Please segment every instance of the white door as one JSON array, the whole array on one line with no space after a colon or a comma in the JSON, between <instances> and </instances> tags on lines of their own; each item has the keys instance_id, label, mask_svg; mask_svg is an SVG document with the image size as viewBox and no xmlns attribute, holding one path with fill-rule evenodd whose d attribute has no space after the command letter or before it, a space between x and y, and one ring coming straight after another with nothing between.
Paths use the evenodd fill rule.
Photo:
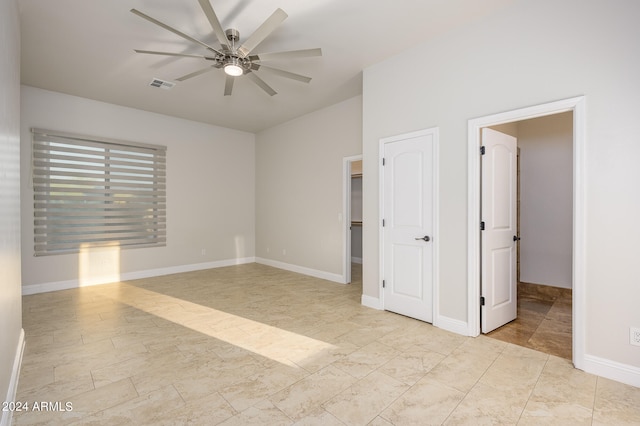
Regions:
<instances>
[{"instance_id":1,"label":"white door","mask_svg":"<svg viewBox=\"0 0 640 426\"><path fill-rule=\"evenodd\" d=\"M517 232L517 138L486 128L482 128L482 143L484 150L482 157L482 190L481 215L484 228L481 232L482 250L481 295L484 301L481 307L481 327L483 333L487 333L515 319L517 315L517 268L516 264Z\"/></svg>"},{"instance_id":2,"label":"white door","mask_svg":"<svg viewBox=\"0 0 640 426\"><path fill-rule=\"evenodd\" d=\"M437 128L381 141L384 163L382 175L383 195L383 281L383 297L384 309L428 322L433 322L434 243L434 151L437 135Z\"/></svg>"}]
</instances>

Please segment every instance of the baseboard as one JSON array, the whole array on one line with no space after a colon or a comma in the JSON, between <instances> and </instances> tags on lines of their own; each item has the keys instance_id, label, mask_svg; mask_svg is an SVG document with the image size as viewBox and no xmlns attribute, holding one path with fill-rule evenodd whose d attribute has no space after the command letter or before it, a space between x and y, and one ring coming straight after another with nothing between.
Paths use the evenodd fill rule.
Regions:
<instances>
[{"instance_id":1,"label":"baseboard","mask_svg":"<svg viewBox=\"0 0 640 426\"><path fill-rule=\"evenodd\" d=\"M345 277L342 275L300 266L274 260L257 257L254 262L273 267L314 277L327 280L338 283L343 284L345 283Z\"/></svg>"},{"instance_id":2,"label":"baseboard","mask_svg":"<svg viewBox=\"0 0 640 426\"><path fill-rule=\"evenodd\" d=\"M122 273L117 280L121 281L132 280L172 274L230 266L255 262L255 257L248 257L246 258L239 258L185 265ZM28 295L68 289L77 288L81 286L78 279L71 280L28 285L22 287L22 295ZM89 286L105 284L114 282L113 275L102 278L99 277L92 279L91 283L83 283L82 286Z\"/></svg>"},{"instance_id":3,"label":"baseboard","mask_svg":"<svg viewBox=\"0 0 640 426\"><path fill-rule=\"evenodd\" d=\"M440 315L434 316L433 325L444 330L448 331L465 336L469 336L469 326L467 322L463 321Z\"/></svg>"},{"instance_id":4,"label":"baseboard","mask_svg":"<svg viewBox=\"0 0 640 426\"><path fill-rule=\"evenodd\" d=\"M363 294L361 298L361 304L364 306L375 309L379 310L383 309L381 301L381 299L370 296L368 296Z\"/></svg>"},{"instance_id":5,"label":"baseboard","mask_svg":"<svg viewBox=\"0 0 640 426\"><path fill-rule=\"evenodd\" d=\"M584 371L588 373L592 374L640 388L640 368L616 362L611 360L598 357L591 355L584 355Z\"/></svg>"},{"instance_id":6,"label":"baseboard","mask_svg":"<svg viewBox=\"0 0 640 426\"><path fill-rule=\"evenodd\" d=\"M25 342L25 336L24 329L21 329L15 355L9 387L4 401L10 402L15 401L18 386L18 382L24 350ZM13 411L2 411L2 414L0 418L0 426L10 426L11 424Z\"/></svg>"}]
</instances>

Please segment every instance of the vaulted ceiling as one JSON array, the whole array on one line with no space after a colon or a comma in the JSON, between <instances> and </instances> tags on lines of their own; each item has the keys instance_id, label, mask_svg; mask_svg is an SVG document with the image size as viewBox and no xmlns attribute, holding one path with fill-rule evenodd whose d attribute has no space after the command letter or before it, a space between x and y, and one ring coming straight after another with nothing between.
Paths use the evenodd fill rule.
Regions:
<instances>
[{"instance_id":1,"label":"vaulted ceiling","mask_svg":"<svg viewBox=\"0 0 640 426\"><path fill-rule=\"evenodd\" d=\"M210 55L209 50L129 12L134 8L186 34L217 48L220 46L204 13L197 0L19 0L21 18L22 84L124 106L252 132L256 132L362 93L362 70L413 46L509 5L513 0L210 0L224 30L231 27L240 31L240 42L246 39L278 8L283 9L289 17L250 53L263 53L321 47L323 56L263 62L263 64L311 77L310 84L292 80L263 70L256 73L278 93L271 97L245 76L237 77L231 96L224 96L225 76L220 68L183 81L175 81L180 77L208 66L212 62L196 58L164 56L135 53L134 49L204 55ZM170 90L149 86L154 77L177 84ZM410 63L403 63L408 72L419 73Z\"/></svg>"}]
</instances>

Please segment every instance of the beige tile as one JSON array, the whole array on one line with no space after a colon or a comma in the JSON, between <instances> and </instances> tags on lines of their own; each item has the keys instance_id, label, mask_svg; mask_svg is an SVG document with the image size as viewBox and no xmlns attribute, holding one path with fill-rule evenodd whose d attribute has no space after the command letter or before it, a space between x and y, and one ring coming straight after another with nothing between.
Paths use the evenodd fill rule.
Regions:
<instances>
[{"instance_id":1,"label":"beige tile","mask_svg":"<svg viewBox=\"0 0 640 426\"><path fill-rule=\"evenodd\" d=\"M373 342L361 348L338 360L331 365L357 378L362 378L400 354L400 352L393 348L384 344L377 342Z\"/></svg>"},{"instance_id":2,"label":"beige tile","mask_svg":"<svg viewBox=\"0 0 640 426\"><path fill-rule=\"evenodd\" d=\"M363 347L372 343L378 339L386 335L395 330L395 327L385 326L377 327L359 326L342 335L338 339L339 342L348 342L354 344L359 347Z\"/></svg>"},{"instance_id":3,"label":"beige tile","mask_svg":"<svg viewBox=\"0 0 640 426\"><path fill-rule=\"evenodd\" d=\"M277 426L281 425L283 426L292 424L292 420L269 401L263 401L263 402L253 407L249 408L219 424L222 426L259 426L270 425Z\"/></svg>"},{"instance_id":4,"label":"beige tile","mask_svg":"<svg viewBox=\"0 0 640 426\"><path fill-rule=\"evenodd\" d=\"M430 326L428 335L426 335L424 339L416 343L416 345L432 351L446 355L450 354L463 343L471 338L463 336Z\"/></svg>"},{"instance_id":5,"label":"beige tile","mask_svg":"<svg viewBox=\"0 0 640 426\"><path fill-rule=\"evenodd\" d=\"M473 352L458 351L453 353L444 359L439 363L428 373L428 377L438 381L463 392L468 392L480 379L494 362L498 355L496 354L480 356Z\"/></svg>"},{"instance_id":6,"label":"beige tile","mask_svg":"<svg viewBox=\"0 0 640 426\"><path fill-rule=\"evenodd\" d=\"M462 353L485 358L493 360L505 350L508 345L504 342L490 338L484 335L477 336L479 337L467 339L459 346L455 349L453 353Z\"/></svg>"},{"instance_id":7,"label":"beige tile","mask_svg":"<svg viewBox=\"0 0 640 426\"><path fill-rule=\"evenodd\" d=\"M80 360L72 360L62 364L56 365L54 371L56 380L66 380L84 375L88 372L138 356L143 356L148 351L144 345L139 344L118 350L114 348L97 353L94 353L84 357Z\"/></svg>"},{"instance_id":8,"label":"beige tile","mask_svg":"<svg viewBox=\"0 0 640 426\"><path fill-rule=\"evenodd\" d=\"M167 413L165 417L157 421L154 425L162 425L171 426L184 424L185 425L213 425L218 424L232 417L237 413L228 403L228 402L217 393L213 393L196 400L188 400L185 405Z\"/></svg>"},{"instance_id":9,"label":"beige tile","mask_svg":"<svg viewBox=\"0 0 640 426\"><path fill-rule=\"evenodd\" d=\"M381 417L395 425L411 424L416 425L425 424L428 420L428 424L441 424L458 405L465 395L464 393L435 380L425 377L409 389L386 409L381 413Z\"/></svg>"},{"instance_id":10,"label":"beige tile","mask_svg":"<svg viewBox=\"0 0 640 426\"><path fill-rule=\"evenodd\" d=\"M375 419L370 422L368 426L393 426L393 424L389 421L385 419L380 416L377 416Z\"/></svg>"},{"instance_id":11,"label":"beige tile","mask_svg":"<svg viewBox=\"0 0 640 426\"><path fill-rule=\"evenodd\" d=\"M550 356L535 386L531 399L532 402L541 403L547 403L553 406L561 405L574 406L581 406L591 411L594 405L594 400L596 392L596 385L597 377L574 368L570 361L560 357Z\"/></svg>"},{"instance_id":12,"label":"beige tile","mask_svg":"<svg viewBox=\"0 0 640 426\"><path fill-rule=\"evenodd\" d=\"M226 401L237 411L242 411L268 398L269 396L277 391L269 386L253 377L250 377L223 388L219 392Z\"/></svg>"},{"instance_id":13,"label":"beige tile","mask_svg":"<svg viewBox=\"0 0 640 426\"><path fill-rule=\"evenodd\" d=\"M273 363L273 365L267 366L251 376L250 378L264 383L274 393L283 389L297 382L310 375L310 373L305 369L283 365L278 363Z\"/></svg>"},{"instance_id":14,"label":"beige tile","mask_svg":"<svg viewBox=\"0 0 640 426\"><path fill-rule=\"evenodd\" d=\"M48 401L29 401L28 410L16 412L15 411L12 424L16 426L29 425L52 425L65 424L73 420L68 418L67 415L73 413L66 410L73 410L73 406L68 406L66 401L51 401L51 405Z\"/></svg>"},{"instance_id":15,"label":"beige tile","mask_svg":"<svg viewBox=\"0 0 640 426\"><path fill-rule=\"evenodd\" d=\"M292 424L295 426L344 426L344 423L338 419L330 413L325 410L321 408L317 408L309 413L304 417Z\"/></svg>"},{"instance_id":16,"label":"beige tile","mask_svg":"<svg viewBox=\"0 0 640 426\"><path fill-rule=\"evenodd\" d=\"M623 425L640 425L640 388L635 387L610 380L598 377L597 381L596 394L594 406L593 421L593 425L606 425L610 424Z\"/></svg>"},{"instance_id":17,"label":"beige tile","mask_svg":"<svg viewBox=\"0 0 640 426\"><path fill-rule=\"evenodd\" d=\"M152 361L148 368L143 368L136 372L128 376L134 385L138 393L142 395L158 390L180 380L197 375L198 367L206 362L204 359L187 357L182 354L174 357L174 352L167 352L165 353L173 355L164 362L158 362L154 367Z\"/></svg>"},{"instance_id":18,"label":"beige tile","mask_svg":"<svg viewBox=\"0 0 640 426\"><path fill-rule=\"evenodd\" d=\"M435 328L429 324L417 321L413 321L413 324L408 324L401 328L393 331L378 339L378 342L382 343L400 350L405 350L415 346L427 344L431 339L435 338L437 333Z\"/></svg>"},{"instance_id":19,"label":"beige tile","mask_svg":"<svg viewBox=\"0 0 640 426\"><path fill-rule=\"evenodd\" d=\"M401 353L376 370L409 385L413 385L422 378L430 371L439 364L442 360L446 358L444 355L428 350L423 349L416 347L412 347Z\"/></svg>"},{"instance_id":20,"label":"beige tile","mask_svg":"<svg viewBox=\"0 0 640 426\"><path fill-rule=\"evenodd\" d=\"M54 382L54 368L51 366L46 366L44 367L27 369L27 368L21 369L19 381L18 385L19 393L26 391L24 390L43 387Z\"/></svg>"},{"instance_id":21,"label":"beige tile","mask_svg":"<svg viewBox=\"0 0 640 426\"><path fill-rule=\"evenodd\" d=\"M171 351L163 353L143 353L137 356L133 356L127 359L107 366L92 370L91 372L96 388L126 378L141 374L146 371L151 371L161 369L171 369L174 364L184 361L184 355L178 352Z\"/></svg>"},{"instance_id":22,"label":"beige tile","mask_svg":"<svg viewBox=\"0 0 640 426\"><path fill-rule=\"evenodd\" d=\"M570 425L591 425L593 417L593 410L585 407L579 404L567 402L559 402L541 401L531 398L527 404L518 422L518 425L529 425L534 426L543 425L555 425L559 426Z\"/></svg>"},{"instance_id":23,"label":"beige tile","mask_svg":"<svg viewBox=\"0 0 640 426\"><path fill-rule=\"evenodd\" d=\"M298 420L304 417L337 394L348 387L356 381L352 376L332 366L329 366L305 378L272 396L269 400L292 419Z\"/></svg>"},{"instance_id":24,"label":"beige tile","mask_svg":"<svg viewBox=\"0 0 640 426\"><path fill-rule=\"evenodd\" d=\"M410 386L375 370L370 375L359 381L324 404L323 405L325 409L347 425L366 425L376 417L378 413L384 409L407 390Z\"/></svg>"},{"instance_id":25,"label":"beige tile","mask_svg":"<svg viewBox=\"0 0 640 426\"><path fill-rule=\"evenodd\" d=\"M480 379L479 382L493 387L497 389L510 389L525 390L529 393L531 393L547 361L549 355L530 349L510 344L505 349L495 360Z\"/></svg>"},{"instance_id":26,"label":"beige tile","mask_svg":"<svg viewBox=\"0 0 640 426\"><path fill-rule=\"evenodd\" d=\"M44 386L26 389L22 389L19 385L16 397L16 401L26 401L30 402L39 401L68 401L70 397L81 393L90 391L94 389L94 385L90 373L87 371L83 376L79 376L69 379L55 381Z\"/></svg>"},{"instance_id":27,"label":"beige tile","mask_svg":"<svg viewBox=\"0 0 640 426\"><path fill-rule=\"evenodd\" d=\"M107 410L119 404L135 399L139 396L129 378L86 392L70 397L67 401L72 404L72 410L61 415L61 419L68 420L75 420L92 415L99 411Z\"/></svg>"},{"instance_id":28,"label":"beige tile","mask_svg":"<svg viewBox=\"0 0 640 426\"><path fill-rule=\"evenodd\" d=\"M359 349L359 347L352 343L348 342L339 342L334 344L330 347L318 352L311 354L303 359L296 360L295 364L309 372L313 373L335 362L344 358Z\"/></svg>"},{"instance_id":29,"label":"beige tile","mask_svg":"<svg viewBox=\"0 0 640 426\"><path fill-rule=\"evenodd\" d=\"M519 387L505 388L497 388L479 382L477 385L473 387L460 403L451 413L443 424L450 425L487 424L516 424L524 409L531 391Z\"/></svg>"},{"instance_id":30,"label":"beige tile","mask_svg":"<svg viewBox=\"0 0 640 426\"><path fill-rule=\"evenodd\" d=\"M143 424L154 424L166 418L169 413L179 409L184 409L185 403L173 386L169 386L162 389L143 396L140 396L110 408L106 408L93 415L83 418L72 424L84 425Z\"/></svg>"},{"instance_id":31,"label":"beige tile","mask_svg":"<svg viewBox=\"0 0 640 426\"><path fill-rule=\"evenodd\" d=\"M232 385L257 372L262 368L258 362L250 356L248 359L242 357L241 362L217 360L207 363L197 365L188 373L174 379L173 384L185 401L189 401L202 398L210 394L215 391L218 391Z\"/></svg>"}]
</instances>

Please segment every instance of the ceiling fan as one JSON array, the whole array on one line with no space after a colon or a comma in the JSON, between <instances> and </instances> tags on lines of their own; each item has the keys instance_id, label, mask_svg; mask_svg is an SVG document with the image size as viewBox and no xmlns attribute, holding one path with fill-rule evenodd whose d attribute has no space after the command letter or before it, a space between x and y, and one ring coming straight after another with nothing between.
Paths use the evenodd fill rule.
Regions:
<instances>
[{"instance_id":1,"label":"ceiling fan","mask_svg":"<svg viewBox=\"0 0 640 426\"><path fill-rule=\"evenodd\" d=\"M257 54L251 54L255 48L277 28L288 16L283 10L279 8L256 29L254 33L239 45L240 33L235 29L223 29L211 5L209 0L198 0L200 5L210 24L217 39L220 44L220 48L215 48L204 42L182 32L135 9L131 9L131 12L191 42L198 44L211 52L209 55L199 55L134 49L138 53L181 57L200 58L210 61L214 64L178 78L177 81L183 81L216 69L222 69L226 75L224 96L231 95L235 78L241 76L245 76L271 96L278 93L262 79L256 75L256 71L264 70L276 75L306 83L310 82L312 78L265 65L260 62L275 60L319 56L323 55L320 48Z\"/></svg>"}]
</instances>

